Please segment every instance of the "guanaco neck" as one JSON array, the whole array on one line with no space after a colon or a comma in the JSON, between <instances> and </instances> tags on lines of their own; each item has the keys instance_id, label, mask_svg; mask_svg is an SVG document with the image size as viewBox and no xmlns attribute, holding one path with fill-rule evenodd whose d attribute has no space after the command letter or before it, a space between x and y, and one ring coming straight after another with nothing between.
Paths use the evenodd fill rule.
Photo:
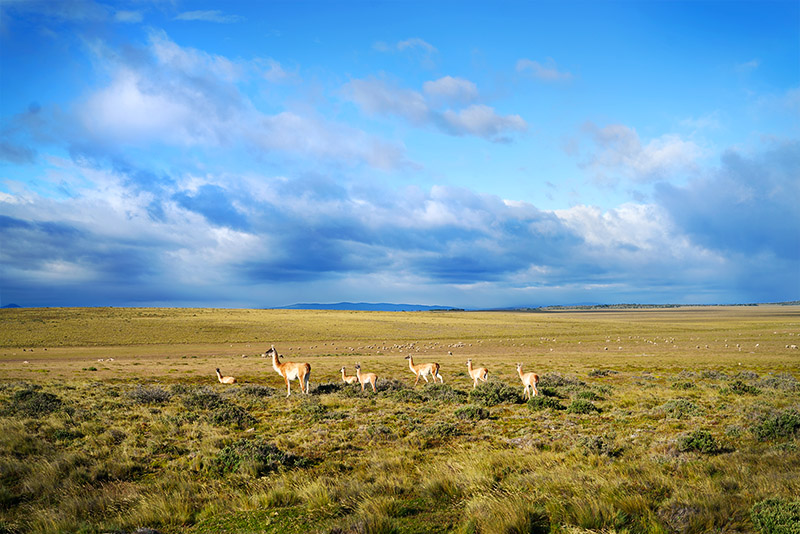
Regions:
<instances>
[{"instance_id":1,"label":"guanaco neck","mask_svg":"<svg viewBox=\"0 0 800 534\"><path fill-rule=\"evenodd\" d=\"M470 372L471 374L473 371L472 361L470 360L468 360L467 364L469 373Z\"/></svg>"},{"instance_id":2,"label":"guanaco neck","mask_svg":"<svg viewBox=\"0 0 800 534\"><path fill-rule=\"evenodd\" d=\"M281 373L281 370L283 366L280 362L279 363L277 351L273 350L272 353L272 363L273 367L276 372Z\"/></svg>"},{"instance_id":3,"label":"guanaco neck","mask_svg":"<svg viewBox=\"0 0 800 534\"><path fill-rule=\"evenodd\" d=\"M217 376L219 381L222 382L222 376L219 370L217 368L216 373Z\"/></svg>"},{"instance_id":4,"label":"guanaco neck","mask_svg":"<svg viewBox=\"0 0 800 534\"><path fill-rule=\"evenodd\" d=\"M410 369L414 372L416 373L416 371L415 367L413 363L413 357L411 356L408 357L409 365Z\"/></svg>"}]
</instances>

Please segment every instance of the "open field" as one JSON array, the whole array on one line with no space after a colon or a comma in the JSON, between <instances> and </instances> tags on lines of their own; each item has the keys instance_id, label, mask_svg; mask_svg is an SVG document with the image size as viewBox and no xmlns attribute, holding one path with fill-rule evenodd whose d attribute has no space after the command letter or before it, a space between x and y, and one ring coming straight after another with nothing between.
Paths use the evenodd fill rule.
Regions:
<instances>
[{"instance_id":1,"label":"open field","mask_svg":"<svg viewBox=\"0 0 800 534\"><path fill-rule=\"evenodd\" d=\"M163 532L337 532L341 533L418 532L799 532L792 520L800 520L800 381L800 310L798 306L763 306L547 313L477 312L338 312L282 310L139 309L0 309L0 532L132 532L143 526ZM260 355L273 343L286 360L309 362L312 366L311 395L301 395L296 381L287 400L283 381ZM412 387L414 379L403 357L411 353L417 362L439 361L446 384ZM378 395L342 384L339 371L343 364L352 375L356 361L379 376ZM523 403L515 362L540 375L540 396ZM490 381L473 391L465 363L468 358L490 370ZM219 385L213 372L217 367L239 383Z\"/></svg>"}]
</instances>

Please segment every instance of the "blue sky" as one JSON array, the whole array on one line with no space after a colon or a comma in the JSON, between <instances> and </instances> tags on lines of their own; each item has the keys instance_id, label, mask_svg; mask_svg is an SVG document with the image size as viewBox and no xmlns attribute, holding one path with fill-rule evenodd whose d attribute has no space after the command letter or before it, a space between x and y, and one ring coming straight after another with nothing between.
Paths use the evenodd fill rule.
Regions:
<instances>
[{"instance_id":1,"label":"blue sky","mask_svg":"<svg viewBox=\"0 0 800 534\"><path fill-rule=\"evenodd\" d=\"M302 302L368 301L480 307L584 303L739 303L800 300L800 2L443 2L253 2L2 0L0 18L0 303L28 306L179 306L270 307Z\"/></svg>"}]
</instances>

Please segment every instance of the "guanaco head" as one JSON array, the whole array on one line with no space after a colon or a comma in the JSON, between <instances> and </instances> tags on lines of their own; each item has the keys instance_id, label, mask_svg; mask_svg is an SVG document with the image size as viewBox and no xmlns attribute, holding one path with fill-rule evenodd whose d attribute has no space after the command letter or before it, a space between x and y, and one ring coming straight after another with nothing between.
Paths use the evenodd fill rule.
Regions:
<instances>
[{"instance_id":1,"label":"guanaco head","mask_svg":"<svg viewBox=\"0 0 800 534\"><path fill-rule=\"evenodd\" d=\"M405 355L404 359L410 359L413 357L410 355L406 356Z\"/></svg>"},{"instance_id":2,"label":"guanaco head","mask_svg":"<svg viewBox=\"0 0 800 534\"><path fill-rule=\"evenodd\" d=\"M517 363L516 366L518 371L520 371L522 369L523 365L522 363Z\"/></svg>"},{"instance_id":3,"label":"guanaco head","mask_svg":"<svg viewBox=\"0 0 800 534\"><path fill-rule=\"evenodd\" d=\"M277 352L273 344L270 349L267 350L264 354L264 356L272 356L273 354L277 356L278 356Z\"/></svg>"},{"instance_id":4,"label":"guanaco head","mask_svg":"<svg viewBox=\"0 0 800 534\"><path fill-rule=\"evenodd\" d=\"M472 361L471 359L468 359L466 363L468 366L471 365Z\"/></svg>"},{"instance_id":5,"label":"guanaco head","mask_svg":"<svg viewBox=\"0 0 800 534\"><path fill-rule=\"evenodd\" d=\"M218 367L216 370L217 375L218 374L220 374L220 370Z\"/></svg>"},{"instance_id":6,"label":"guanaco head","mask_svg":"<svg viewBox=\"0 0 800 534\"><path fill-rule=\"evenodd\" d=\"M344 372L345 370L345 366L343 366L340 370L340 372Z\"/></svg>"},{"instance_id":7,"label":"guanaco head","mask_svg":"<svg viewBox=\"0 0 800 534\"><path fill-rule=\"evenodd\" d=\"M359 363L356 363L355 365L355 369L358 370L362 369L361 368Z\"/></svg>"}]
</instances>

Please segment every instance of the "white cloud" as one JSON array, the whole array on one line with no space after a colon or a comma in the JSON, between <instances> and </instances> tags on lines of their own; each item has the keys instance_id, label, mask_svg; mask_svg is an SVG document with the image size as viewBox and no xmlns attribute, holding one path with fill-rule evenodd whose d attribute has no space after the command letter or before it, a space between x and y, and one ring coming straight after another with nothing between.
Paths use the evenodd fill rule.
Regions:
<instances>
[{"instance_id":1,"label":"white cloud","mask_svg":"<svg viewBox=\"0 0 800 534\"><path fill-rule=\"evenodd\" d=\"M666 134L651 140L644 144L635 129L620 124L612 125L601 128L592 123L586 123L583 128L591 137L595 147L581 165L601 173L610 172L641 182L648 182L667 178L671 173L695 170L697 161L703 154L702 148L692 141L688 141L675 134Z\"/></svg>"},{"instance_id":2,"label":"white cloud","mask_svg":"<svg viewBox=\"0 0 800 534\"><path fill-rule=\"evenodd\" d=\"M114 17L115 21L119 22L128 23L137 23L142 22L143 18L143 14L139 11L119 10L115 12Z\"/></svg>"},{"instance_id":3,"label":"white cloud","mask_svg":"<svg viewBox=\"0 0 800 534\"><path fill-rule=\"evenodd\" d=\"M455 135L473 135L497 141L505 139L505 135L510 132L527 130L527 123L518 115L499 116L492 107L484 105L472 105L458 112L447 110L442 115L449 131Z\"/></svg>"},{"instance_id":4,"label":"white cloud","mask_svg":"<svg viewBox=\"0 0 800 534\"><path fill-rule=\"evenodd\" d=\"M479 94L476 84L468 80L449 76L445 76L434 81L426 81L423 85L423 91L430 98L436 102L441 103L455 103L460 104L472 102L478 98Z\"/></svg>"},{"instance_id":5,"label":"white cloud","mask_svg":"<svg viewBox=\"0 0 800 534\"><path fill-rule=\"evenodd\" d=\"M243 21L245 18L237 15L228 15L219 10L195 10L181 13L175 17L176 20L191 21L200 21L227 24L239 22Z\"/></svg>"},{"instance_id":6,"label":"white cloud","mask_svg":"<svg viewBox=\"0 0 800 534\"><path fill-rule=\"evenodd\" d=\"M517 72L524 73L529 73L538 79L549 82L570 80L574 76L569 72L559 70L555 62L552 58L547 58L544 64L537 61L523 58L517 61L516 68Z\"/></svg>"}]
</instances>

